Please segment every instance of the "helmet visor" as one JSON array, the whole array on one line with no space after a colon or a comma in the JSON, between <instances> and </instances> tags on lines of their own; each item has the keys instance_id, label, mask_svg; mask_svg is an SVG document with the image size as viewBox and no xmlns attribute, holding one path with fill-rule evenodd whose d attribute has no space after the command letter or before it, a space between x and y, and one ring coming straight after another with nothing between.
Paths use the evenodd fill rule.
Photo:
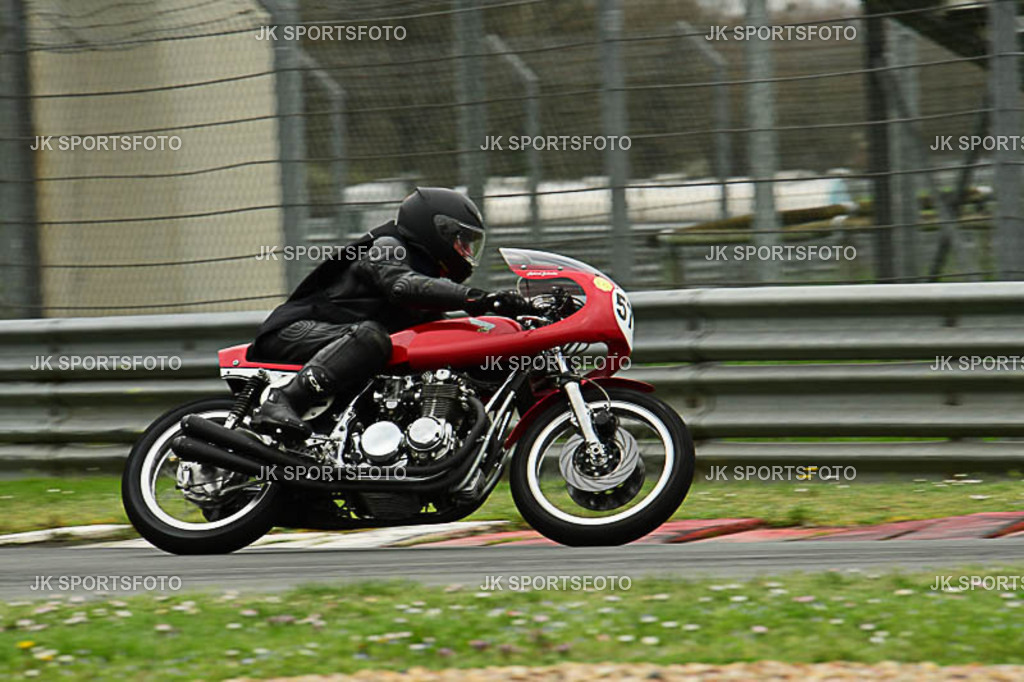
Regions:
<instances>
[{"instance_id":1,"label":"helmet visor","mask_svg":"<svg viewBox=\"0 0 1024 682\"><path fill-rule=\"evenodd\" d=\"M482 228L467 224L450 217L438 214L434 218L434 222L442 238L451 243L456 253L472 266L477 266L485 248L486 235Z\"/></svg>"}]
</instances>

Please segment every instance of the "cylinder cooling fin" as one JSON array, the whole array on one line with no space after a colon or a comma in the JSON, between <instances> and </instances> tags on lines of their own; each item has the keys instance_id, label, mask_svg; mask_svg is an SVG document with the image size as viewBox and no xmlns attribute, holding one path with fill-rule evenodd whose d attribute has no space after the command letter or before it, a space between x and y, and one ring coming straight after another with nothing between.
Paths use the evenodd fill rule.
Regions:
<instances>
[{"instance_id":1,"label":"cylinder cooling fin","mask_svg":"<svg viewBox=\"0 0 1024 682\"><path fill-rule=\"evenodd\" d=\"M422 416L427 417L432 417L436 419L448 419L458 398L459 392L458 386L453 383L428 383L422 389Z\"/></svg>"}]
</instances>

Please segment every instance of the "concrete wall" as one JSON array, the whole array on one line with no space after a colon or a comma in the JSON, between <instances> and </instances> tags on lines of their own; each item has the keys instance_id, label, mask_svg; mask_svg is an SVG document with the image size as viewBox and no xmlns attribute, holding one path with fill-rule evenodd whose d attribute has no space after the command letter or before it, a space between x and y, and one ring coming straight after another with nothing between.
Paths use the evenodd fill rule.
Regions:
<instances>
[{"instance_id":1,"label":"concrete wall","mask_svg":"<svg viewBox=\"0 0 1024 682\"><path fill-rule=\"evenodd\" d=\"M91 310L48 310L49 316L265 309L275 302L268 299L214 306L122 309L104 307L277 295L285 290L282 263L266 263L253 258L171 267L93 268L70 269L46 267L59 264L154 263L218 258L258 253L260 245L281 244L279 173L272 45L255 40L256 27L268 21L256 0L233 0L202 5L191 0L154 0L150 3L111 3L106 0L31 0L29 7L29 43L45 48L32 51L30 63L36 135L107 135L138 131L181 137L180 150L39 151L36 160L44 307L97 307ZM45 95L94 93L146 89L132 94L49 97ZM261 120L170 130L163 129L256 117ZM235 78L251 74L263 75L191 87L175 87L185 84ZM47 180L112 175L139 176L126 178ZM116 222L124 219L162 217L171 219ZM208 217L184 216L247 209ZM97 221L89 224L59 224L63 221Z\"/></svg>"}]
</instances>

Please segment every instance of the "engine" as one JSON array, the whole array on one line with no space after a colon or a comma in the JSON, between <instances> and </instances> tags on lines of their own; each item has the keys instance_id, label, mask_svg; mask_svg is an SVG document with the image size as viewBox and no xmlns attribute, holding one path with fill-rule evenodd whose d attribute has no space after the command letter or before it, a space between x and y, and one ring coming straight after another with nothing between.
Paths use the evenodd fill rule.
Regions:
<instances>
[{"instance_id":1,"label":"engine","mask_svg":"<svg viewBox=\"0 0 1024 682\"><path fill-rule=\"evenodd\" d=\"M438 460L458 449L463 424L468 413L464 398L472 393L460 376L448 370L442 369L415 376L398 376L380 377L358 406L359 419L350 430L352 446L346 451L350 461L383 466L402 464L424 464Z\"/></svg>"}]
</instances>

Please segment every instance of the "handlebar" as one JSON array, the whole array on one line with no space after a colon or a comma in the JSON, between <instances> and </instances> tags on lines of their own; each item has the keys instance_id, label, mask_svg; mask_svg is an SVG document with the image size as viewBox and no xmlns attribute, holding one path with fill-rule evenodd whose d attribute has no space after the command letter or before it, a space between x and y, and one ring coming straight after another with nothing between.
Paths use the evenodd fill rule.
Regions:
<instances>
[{"instance_id":1,"label":"handlebar","mask_svg":"<svg viewBox=\"0 0 1024 682\"><path fill-rule=\"evenodd\" d=\"M530 313L517 316L517 319L533 322L539 326L556 322L569 316L578 310L577 300L564 288L556 286L550 292L534 298L528 299L532 309ZM543 302L536 300L540 298L551 298L550 302Z\"/></svg>"}]
</instances>

